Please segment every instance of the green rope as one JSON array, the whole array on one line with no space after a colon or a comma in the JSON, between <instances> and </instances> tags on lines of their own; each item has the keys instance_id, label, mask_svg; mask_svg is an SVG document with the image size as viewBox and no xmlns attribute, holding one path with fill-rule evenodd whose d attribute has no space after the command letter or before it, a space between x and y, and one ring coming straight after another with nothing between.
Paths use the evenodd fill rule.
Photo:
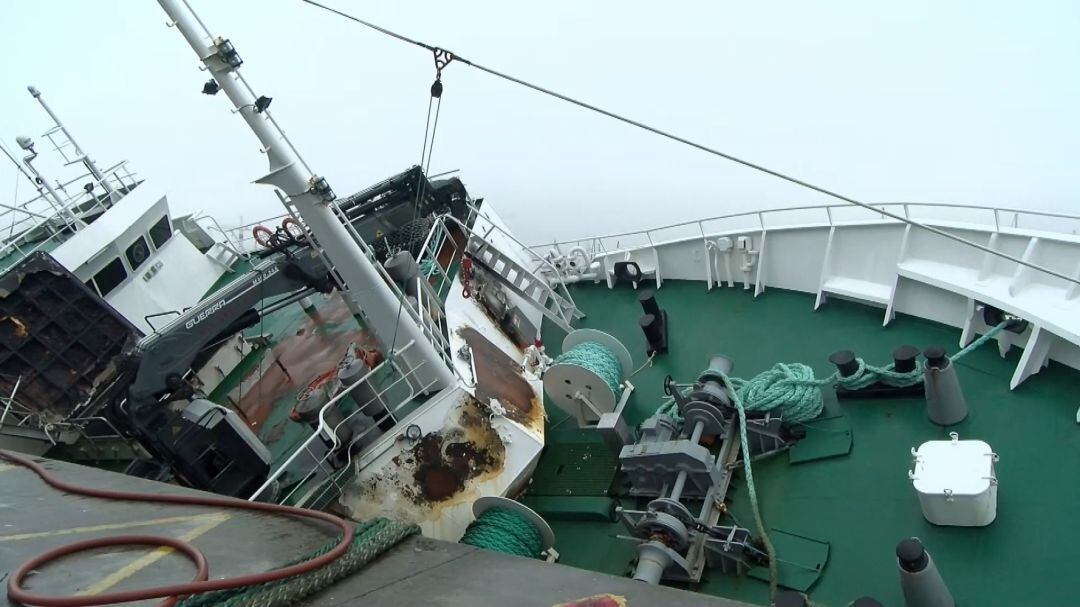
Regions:
<instances>
[{"instance_id":1,"label":"green rope","mask_svg":"<svg viewBox=\"0 0 1080 607\"><path fill-rule=\"evenodd\" d=\"M857 358L858 370L850 376L842 376L838 373L834 373L829 379L849 390L859 390L878 383L894 387L907 387L914 386L922 382L924 367L922 361L917 361L912 371L906 372L895 371L895 363L890 363L883 367L878 367L865 363L862 358Z\"/></svg>"},{"instance_id":2,"label":"green rope","mask_svg":"<svg viewBox=\"0 0 1080 607\"><path fill-rule=\"evenodd\" d=\"M543 548L541 535L532 523L517 511L496 507L485 511L468 525L460 543L497 552L531 558L538 558Z\"/></svg>"},{"instance_id":3,"label":"green rope","mask_svg":"<svg viewBox=\"0 0 1080 607\"><path fill-rule=\"evenodd\" d=\"M421 252L421 258L418 264L421 275L425 278L429 278L434 271L437 255L441 248L446 235L445 230L439 232L433 240L428 243L428 249Z\"/></svg>"},{"instance_id":4,"label":"green rope","mask_svg":"<svg viewBox=\"0 0 1080 607\"><path fill-rule=\"evenodd\" d=\"M997 336L1000 332L1006 328L1010 321L1003 321L989 330L989 331L972 342L966 347L949 357L952 363L964 357L991 339Z\"/></svg>"},{"instance_id":5,"label":"green rope","mask_svg":"<svg viewBox=\"0 0 1080 607\"><path fill-rule=\"evenodd\" d=\"M677 421L682 421L682 416L674 399L675 398L669 398L655 411L656 415L665 415L670 417Z\"/></svg>"},{"instance_id":6,"label":"green rope","mask_svg":"<svg viewBox=\"0 0 1080 607\"><path fill-rule=\"evenodd\" d=\"M553 364L568 364L578 366L600 376L608 386L616 397L620 394L620 390L622 371L621 365L616 355L608 347L596 342L582 342L556 357Z\"/></svg>"},{"instance_id":7,"label":"green rope","mask_svg":"<svg viewBox=\"0 0 1080 607\"><path fill-rule=\"evenodd\" d=\"M823 408L823 397L820 387L832 381L832 377L821 380L814 379L813 371L809 366L799 363L778 363L770 369L748 380L737 378L729 378L718 370L710 369L703 376L709 374L724 377L730 393L736 397L745 411L758 412L781 408L785 420L791 423L796 423L808 421L818 416Z\"/></svg>"},{"instance_id":8,"label":"green rope","mask_svg":"<svg viewBox=\"0 0 1080 607\"><path fill-rule=\"evenodd\" d=\"M238 589L212 592L191 596L178 603L178 607L264 607L272 605L291 605L328 587L354 573L383 552L419 530L418 525L379 518L360 523L355 528L355 536L347 552L330 564L314 571L264 584ZM286 564L290 565L309 560L326 553L337 545L338 540L333 540L310 554Z\"/></svg>"},{"instance_id":9,"label":"green rope","mask_svg":"<svg viewBox=\"0 0 1080 607\"><path fill-rule=\"evenodd\" d=\"M769 560L769 593L770 599L775 596L778 584L777 562L775 549L766 531L764 521L760 511L753 477L746 425L746 410L741 396L730 378L722 373L713 371L719 375L732 398L739 417L739 435L742 453L742 462L752 511L755 521L757 532L765 547Z\"/></svg>"},{"instance_id":10,"label":"green rope","mask_svg":"<svg viewBox=\"0 0 1080 607\"><path fill-rule=\"evenodd\" d=\"M858 358L859 370L846 378L835 372L824 379L815 379L811 367L800 363L778 363L771 368L749 380L730 378L719 370L710 369L700 375L699 382L708 377L720 377L730 396L739 416L739 436L742 453L742 460L750 504L758 533L769 557L769 583L770 599L776 595L778 582L775 549L766 531L758 502L753 476L747 432L746 412L768 411L779 408L788 423L802 423L816 418L823 409L822 386L835 382L848 389L860 389L879 382L898 387L912 386L922 381L923 366L920 361L912 372L905 373L895 372L893 363L881 368L868 365ZM949 358L955 361L965 356L993 338L1005 328L1007 322L1002 322ZM656 413L679 418L674 399L661 404Z\"/></svg>"}]
</instances>

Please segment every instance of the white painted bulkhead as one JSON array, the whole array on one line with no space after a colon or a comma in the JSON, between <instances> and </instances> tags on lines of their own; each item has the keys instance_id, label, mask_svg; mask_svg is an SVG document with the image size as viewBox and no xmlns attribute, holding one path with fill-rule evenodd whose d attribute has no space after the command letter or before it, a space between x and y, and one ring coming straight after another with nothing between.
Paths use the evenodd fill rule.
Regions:
<instances>
[{"instance_id":1,"label":"white painted bulkhead","mask_svg":"<svg viewBox=\"0 0 1080 607\"><path fill-rule=\"evenodd\" d=\"M612 284L615 261L636 260L645 275L658 281L677 279L703 281L706 288L753 288L756 296L771 287L815 294L815 309L835 296L882 308L884 325L900 312L962 328L961 347L986 330L976 305L988 304L1030 321L1030 327L1020 335L1004 332L997 338L1002 354L1012 345L1025 349L1012 380L1013 388L1053 359L1080 370L1080 285L1076 284L908 224L849 206L820 206L737 214L636 232L531 247L555 261L577 246L593 260L588 271L577 275L564 271L564 281L590 280ZM995 250L1080 280L1080 217L1031 211L945 205L896 204L889 209Z\"/></svg>"},{"instance_id":2,"label":"white painted bulkhead","mask_svg":"<svg viewBox=\"0 0 1080 607\"><path fill-rule=\"evenodd\" d=\"M477 497L488 495L515 495L523 489L534 470L544 446L543 388L540 379L526 372L519 372L531 388L537 408L527 422L498 412L506 408L500 403L483 403L493 410L486 422L506 450L501 466L495 472L468 481L462 491L448 499L435 503L419 503L407 492L401 491L398 483L386 480L402 478L402 463L411 445L397 432L387 434L361 454L356 463L357 473L343 502L357 518L384 516L418 522L424 535L456 542L473 519L472 504ZM456 276L445 300L445 317L452 361L459 385L443 390L397 424L399 430L415 424L423 435L433 432L452 433L468 404L468 395L476 393L475 367L471 356L462 356L461 351L470 351L461 331L466 328L475 330L513 361L522 361L523 351L507 337L475 298L464 297L460 276ZM503 221L488 204L478 214L472 230L522 266L529 267L536 256L512 236ZM534 326L539 328L543 317L541 311L509 291L506 296Z\"/></svg>"},{"instance_id":3,"label":"white painted bulkhead","mask_svg":"<svg viewBox=\"0 0 1080 607\"><path fill-rule=\"evenodd\" d=\"M147 321L146 316L182 310L197 303L214 282L228 269L225 265L201 253L186 237L174 230L166 196L143 184L126 195L97 220L75 234L51 253L58 262L85 282L146 335L167 323L175 315L167 315Z\"/></svg>"}]
</instances>

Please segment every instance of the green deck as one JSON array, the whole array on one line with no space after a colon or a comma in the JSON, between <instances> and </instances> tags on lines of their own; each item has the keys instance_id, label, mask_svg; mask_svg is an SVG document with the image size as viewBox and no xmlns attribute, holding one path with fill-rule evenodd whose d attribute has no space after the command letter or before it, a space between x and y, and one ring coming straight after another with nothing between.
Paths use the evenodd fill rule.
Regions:
<instances>
[{"instance_id":1,"label":"green deck","mask_svg":"<svg viewBox=\"0 0 1080 607\"><path fill-rule=\"evenodd\" d=\"M791 466L786 455L755 463L755 479L767 526L826 541L831 545L829 562L810 596L821 605L841 606L862 595L872 595L887 605L903 605L893 553L897 540L914 535L923 540L959 603L970 605L1013 604L1054 605L1075 603L1067 578L1080 567L1080 551L1070 539L1080 536L1080 518L1074 515L1080 489L1065 473L1080 460L1080 432L1075 423L1080 373L1054 363L1013 391L1007 387L1021 351L1014 348L1004 360L991 343L957 363L970 411L967 420L946 430L928 421L922 399L847 400L842 405L852 427L854 445L849 455ZM779 362L806 362L822 377L832 372L826 356L836 349L851 349L872 363L884 364L894 346L940 344L955 352L960 331L930 321L901 316L882 329L882 310L834 299L814 313L811 295L770 289L756 299L747 290L722 288L707 292L701 282L665 281L656 298L669 315L670 352L632 379L636 389L625 415L632 425L648 417L661 401L664 375L689 382L703 369L712 353L725 353L734 359L736 376L749 377ZM1000 481L997 521L985 528L936 527L925 521L907 475L911 462L910 449L925 441L945 438L948 431L987 441L1001 457L996 471ZM614 538L625 530L618 523L553 520L561 563L614 574L624 574L635 554L632 543ZM626 344L638 363L644 361L644 340L636 321L641 313L636 291L626 287L609 290L604 285L579 285L571 291L579 307L588 315L579 325L608 331ZM762 604L768 603L766 583L709 573L695 591ZM548 446L539 467L577 443L596 439L577 429L560 410L549 404ZM742 525L753 528L741 474L729 493L731 509ZM550 351L559 352L562 332L549 326L543 335Z\"/></svg>"}]
</instances>

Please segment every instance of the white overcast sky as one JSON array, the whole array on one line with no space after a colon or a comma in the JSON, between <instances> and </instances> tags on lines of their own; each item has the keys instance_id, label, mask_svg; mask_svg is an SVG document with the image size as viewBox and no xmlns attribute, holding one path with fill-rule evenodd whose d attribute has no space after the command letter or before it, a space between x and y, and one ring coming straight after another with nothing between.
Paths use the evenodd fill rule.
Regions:
<instances>
[{"instance_id":1,"label":"white overcast sky","mask_svg":"<svg viewBox=\"0 0 1080 607\"><path fill-rule=\"evenodd\" d=\"M422 2L324 0L329 4L509 73L867 201L914 200L1080 211L1080 182L1075 178L1080 149L1080 3L1071 2L668 1ZM174 215L202 208L229 226L281 212L270 189L249 183L267 168L253 137L223 97L202 96L196 57L154 1L7 0L0 6L0 137L10 150L17 134L40 135L49 123L24 87L35 83L81 142L102 165L123 159L169 194ZM487 197L526 242L642 227L743 209L820 202L820 196L457 65L444 72L445 94L432 171L457 169L473 195ZM190 0L213 33L232 38L245 61L243 73L257 91L274 98L272 110L308 162L345 195L418 162L433 66L430 55L296 0ZM14 166L0 164L0 202L9 203L14 191Z\"/></svg>"}]
</instances>

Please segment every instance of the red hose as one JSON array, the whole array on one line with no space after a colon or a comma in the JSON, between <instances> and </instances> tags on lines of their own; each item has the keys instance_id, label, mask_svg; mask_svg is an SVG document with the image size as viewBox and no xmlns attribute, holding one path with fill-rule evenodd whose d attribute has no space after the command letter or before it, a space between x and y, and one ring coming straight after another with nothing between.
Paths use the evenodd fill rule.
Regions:
<instances>
[{"instance_id":1,"label":"red hose","mask_svg":"<svg viewBox=\"0 0 1080 607\"><path fill-rule=\"evenodd\" d=\"M207 560L200 550L184 540L164 536L142 535L105 537L67 544L40 554L21 564L9 577L7 588L8 599L15 602L43 607L79 607L128 602L170 596L157 607L171 607L181 598L188 595L257 585L309 572L332 563L348 550L354 535L352 526L342 518L319 511L259 502L250 502L235 498L195 495L156 494L98 489L69 484L54 477L40 464L9 452L0 451L0 458L32 470L47 484L63 492L105 499L178 504L236 509L302 517L324 521L338 527L342 533L339 543L327 553L307 561L275 570L209 581ZM182 553L196 565L197 574L192 582L94 595L74 596L39 595L28 592L20 586L26 575L61 557L95 548L118 545L145 545L171 547Z\"/></svg>"}]
</instances>

